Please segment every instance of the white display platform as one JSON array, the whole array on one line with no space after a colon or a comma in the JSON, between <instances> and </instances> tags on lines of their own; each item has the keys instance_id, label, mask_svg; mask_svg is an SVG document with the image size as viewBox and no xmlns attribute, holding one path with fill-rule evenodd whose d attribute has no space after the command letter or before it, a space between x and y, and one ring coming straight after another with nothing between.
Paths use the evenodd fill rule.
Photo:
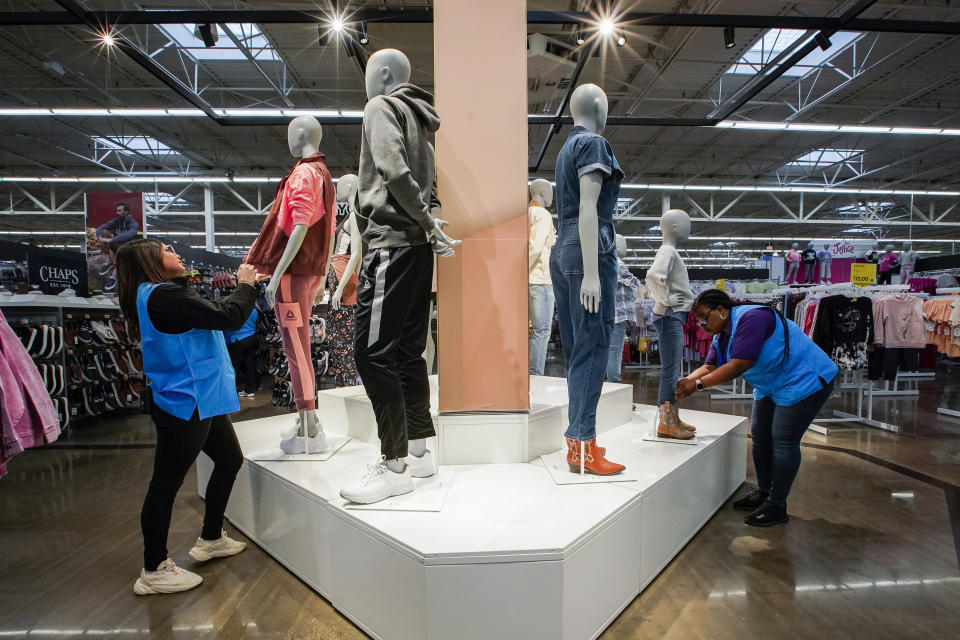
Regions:
<instances>
[{"instance_id":1,"label":"white display platform","mask_svg":"<svg viewBox=\"0 0 960 640\"><path fill-rule=\"evenodd\" d=\"M595 638L669 562L745 479L747 445L746 420L739 416L683 411L683 419L697 423L700 439L698 446L670 446L641 440L651 425L648 408L631 415L629 397L624 400L628 421L601 434L599 440L613 460L628 465L631 482L557 485L540 462L443 467L455 471L441 512L345 509L338 497L339 487L356 479L379 454L379 448L356 437L327 462L243 462L226 514L231 522L371 636L385 640L468 640L549 638L579 640ZM295 421L294 414L235 424L243 451L256 451ZM198 483L202 495L212 464L203 454L198 461ZM320 414L330 429L336 421ZM341 389L349 400L357 395Z\"/></svg>"},{"instance_id":2,"label":"white display platform","mask_svg":"<svg viewBox=\"0 0 960 640\"><path fill-rule=\"evenodd\" d=\"M528 462L557 449L558 442L569 423L567 416L567 387L565 378L530 376L531 412L496 413L476 412L438 415L438 397L437 376L431 376L431 411L439 440L436 452L439 464L479 464ZM365 442L378 443L374 413L362 386L318 391L318 412L325 426ZM630 421L633 388L629 385L604 382L597 411L597 432L602 432Z\"/></svg>"}]
</instances>

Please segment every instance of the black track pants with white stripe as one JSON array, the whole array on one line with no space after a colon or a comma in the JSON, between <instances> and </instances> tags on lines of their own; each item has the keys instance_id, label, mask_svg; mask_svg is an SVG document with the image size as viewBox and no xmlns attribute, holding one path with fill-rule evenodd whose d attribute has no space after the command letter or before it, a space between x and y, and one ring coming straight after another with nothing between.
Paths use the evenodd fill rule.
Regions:
<instances>
[{"instance_id":1,"label":"black track pants with white stripe","mask_svg":"<svg viewBox=\"0 0 960 640\"><path fill-rule=\"evenodd\" d=\"M426 366L423 356L429 323L429 303L433 277L433 253L429 244L385 249L370 249L364 256L357 299L356 331L354 347L357 369L374 410L377 422L382 454L389 460L406 457L408 440L434 436L435 432L430 413L430 392Z\"/></svg>"}]
</instances>

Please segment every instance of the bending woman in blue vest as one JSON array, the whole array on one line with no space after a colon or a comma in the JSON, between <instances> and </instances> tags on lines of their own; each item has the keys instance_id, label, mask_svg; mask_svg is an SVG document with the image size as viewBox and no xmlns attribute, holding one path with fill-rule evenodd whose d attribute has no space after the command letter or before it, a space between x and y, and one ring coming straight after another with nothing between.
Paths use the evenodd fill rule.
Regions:
<instances>
[{"instance_id":1,"label":"bending woman in blue vest","mask_svg":"<svg viewBox=\"0 0 960 640\"><path fill-rule=\"evenodd\" d=\"M141 524L144 543L144 565L133 591L139 595L180 592L201 584L201 576L177 567L167 554L167 538L175 497L186 475L201 450L215 463L205 492L206 502L202 533L188 555L197 562L241 553L246 544L229 538L222 529L224 513L243 456L228 414L240 410L234 375L222 331L239 329L250 314L257 296L255 268L242 264L237 274L238 286L234 294L216 301L205 300L178 278L184 274L183 262L173 249L154 239L136 239L121 246L116 257L120 305L128 318L139 320L144 373L150 382L154 405L151 416L155 424L157 436L153 473L141 512Z\"/></svg>"},{"instance_id":2,"label":"bending woman in blue vest","mask_svg":"<svg viewBox=\"0 0 960 640\"><path fill-rule=\"evenodd\" d=\"M798 326L770 307L759 305L739 305L722 291L715 289L702 292L694 301L692 309L700 326L714 336L705 364L677 383L676 396L681 399L706 388L726 383L741 376L754 387L754 404L751 421L752 452L758 485L751 493L733 503L735 509L751 511L744 521L750 526L770 526L788 521L787 498L801 462L800 439L832 392L838 367Z\"/></svg>"}]
</instances>

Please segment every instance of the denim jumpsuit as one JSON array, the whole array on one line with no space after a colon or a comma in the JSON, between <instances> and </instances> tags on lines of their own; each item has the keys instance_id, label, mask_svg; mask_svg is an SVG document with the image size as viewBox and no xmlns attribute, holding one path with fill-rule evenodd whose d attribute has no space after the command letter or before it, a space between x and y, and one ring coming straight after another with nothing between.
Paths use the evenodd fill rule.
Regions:
<instances>
[{"instance_id":1,"label":"denim jumpsuit","mask_svg":"<svg viewBox=\"0 0 960 640\"><path fill-rule=\"evenodd\" d=\"M615 316L615 301L617 278L617 258L614 228L612 222L623 174L608 142L602 137L581 126L574 126L558 156L555 173L556 183L556 208L558 216L558 237L550 261L550 271L554 289L567 378L569 405L569 426L565 434L566 438L587 441L596 438L596 410L605 376L608 352ZM584 274L579 232L580 176L599 171L603 179L597 206L598 223L598 268L601 288L600 309L595 313L588 312L580 302L580 289Z\"/></svg>"}]
</instances>

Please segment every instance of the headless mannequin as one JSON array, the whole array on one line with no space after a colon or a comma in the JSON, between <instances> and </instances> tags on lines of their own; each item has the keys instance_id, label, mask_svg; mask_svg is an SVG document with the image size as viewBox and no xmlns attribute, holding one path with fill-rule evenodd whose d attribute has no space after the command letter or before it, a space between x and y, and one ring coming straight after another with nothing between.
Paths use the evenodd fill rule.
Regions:
<instances>
[{"instance_id":1,"label":"headless mannequin","mask_svg":"<svg viewBox=\"0 0 960 640\"><path fill-rule=\"evenodd\" d=\"M542 179L536 179L530 185L531 206L528 210L529 237L528 246L528 290L529 316L533 331L529 338L529 371L531 375L543 375L554 310L555 300L549 272L549 258L552 248L556 241L556 233L550 214L535 208L547 209L553 202L553 187L549 181Z\"/></svg>"},{"instance_id":2,"label":"headless mannequin","mask_svg":"<svg viewBox=\"0 0 960 640\"><path fill-rule=\"evenodd\" d=\"M288 148L294 157L306 158L318 152L319 146L322 139L322 127L315 118L308 116L300 116L291 121L288 127ZM284 275L299 251L307 234L308 224L296 224L265 292L265 299L272 310L275 306L277 293ZM297 437L318 437L322 430L318 417L313 410L299 411ZM321 273L325 274L329 268L333 247L331 241L325 265ZM321 282L313 293L313 300L324 290L322 278Z\"/></svg>"},{"instance_id":3,"label":"headless mannequin","mask_svg":"<svg viewBox=\"0 0 960 640\"><path fill-rule=\"evenodd\" d=\"M790 283L795 280L799 269L800 261L800 253L798 249L798 243L793 243L791 249L787 252L786 256L787 270L785 278L785 282Z\"/></svg>"},{"instance_id":4,"label":"headless mannequin","mask_svg":"<svg viewBox=\"0 0 960 640\"><path fill-rule=\"evenodd\" d=\"M818 253L818 259L820 262L819 279L819 283L831 284L832 268L832 254L829 248L829 244L824 244L822 251Z\"/></svg>"},{"instance_id":5,"label":"headless mannequin","mask_svg":"<svg viewBox=\"0 0 960 640\"><path fill-rule=\"evenodd\" d=\"M808 244L804 252L804 262L803 283L813 283L815 278L816 256L816 252L814 248L814 244L811 240ZM810 260L806 257L811 255L811 251L814 259Z\"/></svg>"},{"instance_id":6,"label":"headless mannequin","mask_svg":"<svg viewBox=\"0 0 960 640\"><path fill-rule=\"evenodd\" d=\"M907 284L913 274L917 257L917 253L912 248L912 242L906 242L903 246L903 251L900 256L901 269L900 280L900 284Z\"/></svg>"}]
</instances>

